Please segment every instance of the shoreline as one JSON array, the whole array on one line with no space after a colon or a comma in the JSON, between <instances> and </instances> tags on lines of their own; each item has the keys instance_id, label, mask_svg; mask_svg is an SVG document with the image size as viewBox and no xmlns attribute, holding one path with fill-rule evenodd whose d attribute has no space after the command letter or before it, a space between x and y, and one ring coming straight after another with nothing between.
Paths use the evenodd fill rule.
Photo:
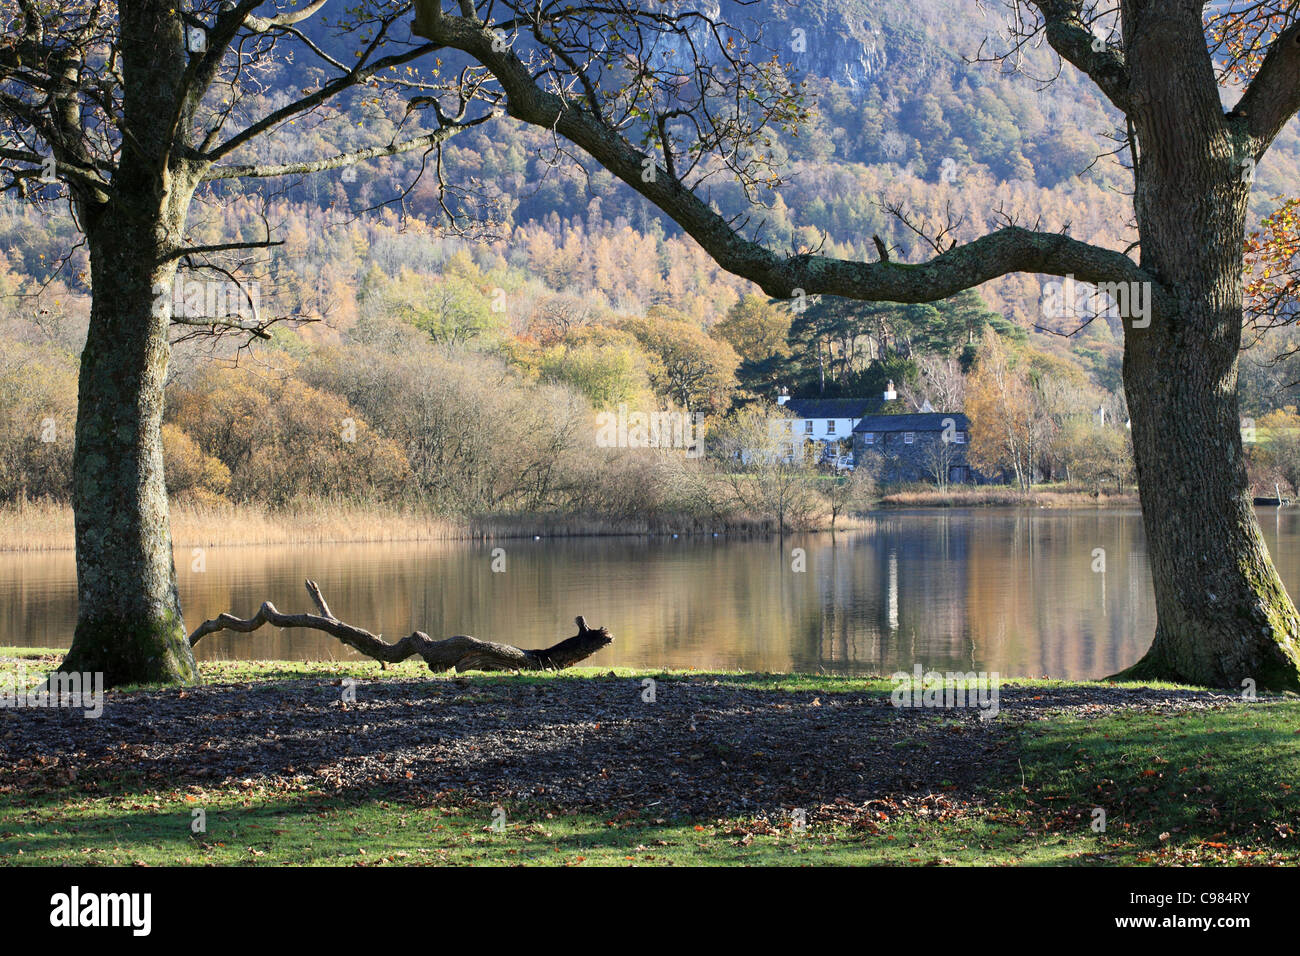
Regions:
<instances>
[{"instance_id":1,"label":"shoreline","mask_svg":"<svg viewBox=\"0 0 1300 956\"><path fill-rule=\"evenodd\" d=\"M777 534L769 518L750 518L713 522L687 515L665 515L652 519L636 518L621 522L590 515L513 515L466 517L447 516L389 506L367 506L324 502L274 509L257 506L197 506L177 503L170 508L174 548L251 546L461 542L539 537L649 537L661 535L767 537ZM939 509L993 507L1076 508L1137 507L1136 494L1093 496L1073 490L1045 490L1026 494L1001 488L978 488L946 491L897 491L884 494L868 514L912 508ZM75 550L71 505L31 502L0 507L0 553L55 552ZM835 522L835 532L860 530L869 524L859 517L842 516ZM816 526L787 533L830 533L828 520Z\"/></svg>"}]
</instances>

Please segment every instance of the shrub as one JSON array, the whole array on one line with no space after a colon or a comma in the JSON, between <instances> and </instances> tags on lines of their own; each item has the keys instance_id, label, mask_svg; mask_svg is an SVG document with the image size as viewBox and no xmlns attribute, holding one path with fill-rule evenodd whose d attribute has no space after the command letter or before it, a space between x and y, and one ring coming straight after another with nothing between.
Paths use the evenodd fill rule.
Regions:
<instances>
[{"instance_id":1,"label":"shrub","mask_svg":"<svg viewBox=\"0 0 1300 956\"><path fill-rule=\"evenodd\" d=\"M46 498L63 501L70 499L77 388L75 364L71 356L56 349L9 342L0 354L0 499L10 501L27 498Z\"/></svg>"}]
</instances>

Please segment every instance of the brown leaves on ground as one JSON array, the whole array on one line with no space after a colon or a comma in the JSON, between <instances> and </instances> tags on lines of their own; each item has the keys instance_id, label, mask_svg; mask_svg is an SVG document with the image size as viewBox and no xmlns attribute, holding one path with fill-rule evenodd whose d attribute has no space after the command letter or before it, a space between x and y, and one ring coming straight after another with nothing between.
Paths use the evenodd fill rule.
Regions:
<instances>
[{"instance_id":1,"label":"brown leaves on ground","mask_svg":"<svg viewBox=\"0 0 1300 956\"><path fill-rule=\"evenodd\" d=\"M616 823L624 810L648 808L659 815L770 817L772 826L787 825L790 808L804 808L809 822L833 821L864 829L880 825L903 810L942 817L983 801L983 790L1019 776L1014 764L1019 725L1048 713L1105 714L1120 709L1174 710L1211 704L1208 694L1153 690L1061 689L1047 694L1004 688L998 718L981 721L978 710L898 709L882 694L761 690L706 676L660 679L655 703L644 702L637 679L564 679L540 682L382 680L357 684L355 703L339 708L340 691L327 680L198 687L183 691L109 693L102 719L87 720L54 711L0 712L0 790L24 793L73 785L91 790L128 778L150 783L309 788L335 793L367 793L379 787L422 802L448 794L484 801L523 801L556 807L597 808Z\"/></svg>"}]
</instances>

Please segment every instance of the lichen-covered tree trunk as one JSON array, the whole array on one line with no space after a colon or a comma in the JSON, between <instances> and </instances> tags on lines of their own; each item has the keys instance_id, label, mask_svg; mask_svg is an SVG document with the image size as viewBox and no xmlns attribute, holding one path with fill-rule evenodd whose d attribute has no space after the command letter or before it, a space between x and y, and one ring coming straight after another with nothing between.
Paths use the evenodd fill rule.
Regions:
<instances>
[{"instance_id":1,"label":"lichen-covered tree trunk","mask_svg":"<svg viewBox=\"0 0 1300 956\"><path fill-rule=\"evenodd\" d=\"M160 431L169 347L167 332L169 310L156 305L155 287L170 289L174 265L156 265L167 243L158 241L177 227L164 216L136 224L115 215L87 225L94 293L88 337L81 358L73 481L79 609L73 645L61 669L104 672L106 685L145 682L193 682L197 676L182 617L173 558Z\"/></svg>"},{"instance_id":2,"label":"lichen-covered tree trunk","mask_svg":"<svg viewBox=\"0 0 1300 956\"><path fill-rule=\"evenodd\" d=\"M1220 687L1241 687L1249 678L1261 689L1300 689L1296 637L1300 632L1296 610L1269 557L1253 509L1244 463L1236 396L1236 344L1225 330L1239 323L1216 322L1207 306L1190 306L1164 328L1136 344L1131 336L1125 360L1125 380L1132 421L1135 458L1157 608L1157 628L1149 652L1124 676L1173 679Z\"/></svg>"},{"instance_id":3,"label":"lichen-covered tree trunk","mask_svg":"<svg viewBox=\"0 0 1300 956\"><path fill-rule=\"evenodd\" d=\"M88 336L81 358L73 474L79 613L72 645L60 669L103 672L106 686L141 682L190 683L198 676L182 618L173 558L161 439L164 387L169 355L170 295L188 207L200 172L176 147L176 101L188 64L175 5L139 0L119 5L123 75L122 151L109 202L81 201L77 208L89 249L93 295Z\"/></svg>"},{"instance_id":4,"label":"lichen-covered tree trunk","mask_svg":"<svg viewBox=\"0 0 1300 956\"><path fill-rule=\"evenodd\" d=\"M1136 89L1144 91L1134 112L1140 152L1135 202L1144 268L1159 276L1175 296L1171 307L1153 312L1148 326L1126 328L1124 380L1131 415L1134 451L1157 608L1157 627L1151 649L1126 676L1168 678L1221 687L1240 687L1248 679L1261 689L1300 689L1300 618L1269 557L1253 508L1241 439L1237 384L1244 296L1242 262L1249 184L1241 146L1225 135L1212 84L1191 82L1169 66L1181 59L1160 46L1179 44L1172 27L1147 33L1150 49L1135 49L1130 57ZM1184 43L1189 49L1201 41L1191 20Z\"/></svg>"}]
</instances>

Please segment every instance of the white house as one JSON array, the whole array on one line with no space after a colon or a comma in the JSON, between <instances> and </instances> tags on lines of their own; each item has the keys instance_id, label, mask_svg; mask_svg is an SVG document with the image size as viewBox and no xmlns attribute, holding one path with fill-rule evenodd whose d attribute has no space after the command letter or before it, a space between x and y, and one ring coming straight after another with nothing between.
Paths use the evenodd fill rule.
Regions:
<instances>
[{"instance_id":1,"label":"white house","mask_svg":"<svg viewBox=\"0 0 1300 956\"><path fill-rule=\"evenodd\" d=\"M783 411L791 413L791 417L784 419L787 430L798 447L808 441L814 441L838 450L847 451L851 444L853 431L863 417L880 412L885 401L896 397L891 388L880 398L798 399L793 399L783 394L776 400Z\"/></svg>"}]
</instances>

